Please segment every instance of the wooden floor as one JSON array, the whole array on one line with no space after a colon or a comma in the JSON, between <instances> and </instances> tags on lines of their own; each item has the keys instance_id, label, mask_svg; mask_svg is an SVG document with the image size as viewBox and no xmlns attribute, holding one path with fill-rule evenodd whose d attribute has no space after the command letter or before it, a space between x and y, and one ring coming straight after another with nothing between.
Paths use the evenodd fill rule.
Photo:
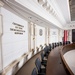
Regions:
<instances>
[{"instance_id":1,"label":"wooden floor","mask_svg":"<svg viewBox=\"0 0 75 75\"><path fill-rule=\"evenodd\" d=\"M59 50L60 52L61 47L56 47L55 49L50 52L48 59L47 68L46 66L47 71L46 69L46 75L69 75L67 71L65 69L61 60ZM35 61L37 57L40 57L40 53L39 53L36 55L25 64L16 74L17 75L31 75L31 73L33 69L35 66Z\"/></svg>"},{"instance_id":2,"label":"wooden floor","mask_svg":"<svg viewBox=\"0 0 75 75\"><path fill-rule=\"evenodd\" d=\"M15 75L31 75L33 68L37 66L35 66L35 61L38 56L40 59L40 53L39 53L33 57L21 68Z\"/></svg>"}]
</instances>

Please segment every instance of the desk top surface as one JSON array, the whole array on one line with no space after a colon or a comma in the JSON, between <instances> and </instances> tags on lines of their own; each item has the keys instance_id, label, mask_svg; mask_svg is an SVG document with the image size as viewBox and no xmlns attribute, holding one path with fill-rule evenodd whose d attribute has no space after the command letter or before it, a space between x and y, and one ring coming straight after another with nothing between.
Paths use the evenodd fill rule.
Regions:
<instances>
[{"instance_id":1,"label":"desk top surface","mask_svg":"<svg viewBox=\"0 0 75 75\"><path fill-rule=\"evenodd\" d=\"M69 51L64 54L64 58L69 67L74 74L75 74L75 49L70 51Z\"/></svg>"}]
</instances>

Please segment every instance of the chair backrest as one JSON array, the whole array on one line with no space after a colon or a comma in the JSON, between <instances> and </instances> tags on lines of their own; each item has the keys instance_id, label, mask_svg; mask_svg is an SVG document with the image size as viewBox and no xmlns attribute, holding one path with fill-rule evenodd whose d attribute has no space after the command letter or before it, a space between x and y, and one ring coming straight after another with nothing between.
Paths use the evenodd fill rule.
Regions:
<instances>
[{"instance_id":1,"label":"chair backrest","mask_svg":"<svg viewBox=\"0 0 75 75\"><path fill-rule=\"evenodd\" d=\"M60 42L60 45L62 45L62 42Z\"/></svg>"},{"instance_id":2,"label":"chair backrest","mask_svg":"<svg viewBox=\"0 0 75 75\"><path fill-rule=\"evenodd\" d=\"M37 72L36 68L34 68L31 75L38 75Z\"/></svg>"},{"instance_id":3,"label":"chair backrest","mask_svg":"<svg viewBox=\"0 0 75 75\"><path fill-rule=\"evenodd\" d=\"M41 69L41 62L39 58L38 57L35 61L35 64L37 68L38 72L39 73Z\"/></svg>"},{"instance_id":4,"label":"chair backrest","mask_svg":"<svg viewBox=\"0 0 75 75\"><path fill-rule=\"evenodd\" d=\"M54 43L52 43L52 49L54 49Z\"/></svg>"},{"instance_id":5,"label":"chair backrest","mask_svg":"<svg viewBox=\"0 0 75 75\"><path fill-rule=\"evenodd\" d=\"M51 51L51 44L49 44L49 48Z\"/></svg>"},{"instance_id":6,"label":"chair backrest","mask_svg":"<svg viewBox=\"0 0 75 75\"><path fill-rule=\"evenodd\" d=\"M44 49L45 53L49 52L48 51L48 47L47 45Z\"/></svg>"},{"instance_id":7,"label":"chair backrest","mask_svg":"<svg viewBox=\"0 0 75 75\"><path fill-rule=\"evenodd\" d=\"M44 55L42 51L41 53L41 59L43 62L44 59Z\"/></svg>"},{"instance_id":8,"label":"chair backrest","mask_svg":"<svg viewBox=\"0 0 75 75\"><path fill-rule=\"evenodd\" d=\"M54 43L55 45L56 48L56 42Z\"/></svg>"}]
</instances>

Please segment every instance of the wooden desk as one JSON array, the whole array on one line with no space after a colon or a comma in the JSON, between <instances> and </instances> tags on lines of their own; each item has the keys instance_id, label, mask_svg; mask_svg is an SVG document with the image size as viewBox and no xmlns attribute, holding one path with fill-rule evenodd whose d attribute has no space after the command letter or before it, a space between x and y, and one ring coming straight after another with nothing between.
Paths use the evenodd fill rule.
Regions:
<instances>
[{"instance_id":1,"label":"wooden desk","mask_svg":"<svg viewBox=\"0 0 75 75\"><path fill-rule=\"evenodd\" d=\"M75 49L67 52L63 55L66 62L71 70L74 74L75 75Z\"/></svg>"},{"instance_id":2,"label":"wooden desk","mask_svg":"<svg viewBox=\"0 0 75 75\"><path fill-rule=\"evenodd\" d=\"M70 56L70 53L71 53L71 58L75 58L73 57L75 53L73 54L73 56L72 56L72 53L71 50L74 50L75 49L75 43L64 46L60 51L60 55L61 55L62 62L63 61L64 65L70 74L70 75L75 75L74 72L71 69L69 65L72 63L71 59L70 60L68 60L69 58L68 58L68 55L65 54L70 51L69 56ZM66 62L66 59L68 62ZM74 60L73 61L74 62ZM64 57L65 57L65 58ZM68 63L69 62L69 63Z\"/></svg>"},{"instance_id":3,"label":"wooden desk","mask_svg":"<svg viewBox=\"0 0 75 75\"><path fill-rule=\"evenodd\" d=\"M60 51L61 47L56 47L55 49L51 51L48 57L47 65L46 70L46 75L69 75L64 68L63 64L62 63L60 55Z\"/></svg>"}]
</instances>

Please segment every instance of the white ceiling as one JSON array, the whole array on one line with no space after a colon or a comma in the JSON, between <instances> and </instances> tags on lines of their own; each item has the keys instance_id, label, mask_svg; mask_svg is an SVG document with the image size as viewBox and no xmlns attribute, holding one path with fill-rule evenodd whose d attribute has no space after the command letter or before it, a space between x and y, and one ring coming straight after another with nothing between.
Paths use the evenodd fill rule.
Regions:
<instances>
[{"instance_id":1,"label":"white ceiling","mask_svg":"<svg viewBox=\"0 0 75 75\"><path fill-rule=\"evenodd\" d=\"M64 29L75 29L75 0L51 0L56 2L56 4L60 10L60 11L62 14L66 22L67 23L63 25L65 25ZM69 1L71 1L70 5L69 2ZM70 8L70 6L71 6L71 7ZM70 13L70 11L71 11L71 12Z\"/></svg>"},{"instance_id":2,"label":"white ceiling","mask_svg":"<svg viewBox=\"0 0 75 75\"><path fill-rule=\"evenodd\" d=\"M4 3L4 8L5 8L19 16L28 21L31 22L31 21L35 23L36 24L46 27L56 28L60 28L59 27L50 22L36 13L23 6L20 4L19 4L13 0L2 0ZM46 12L48 14L45 10L44 12ZM41 10L40 12L42 12ZM28 5L28 4L27 3L27 5ZM44 16L44 15L43 14L43 16Z\"/></svg>"},{"instance_id":3,"label":"white ceiling","mask_svg":"<svg viewBox=\"0 0 75 75\"><path fill-rule=\"evenodd\" d=\"M54 1L59 11L63 16L66 21L66 23L70 22L71 21L70 12L69 4L69 0L51 0Z\"/></svg>"},{"instance_id":4,"label":"white ceiling","mask_svg":"<svg viewBox=\"0 0 75 75\"><path fill-rule=\"evenodd\" d=\"M75 22L73 22L72 23L70 14L69 1L67 0L47 0L48 4L49 2L50 8L51 9L52 7L52 11L49 12L49 10L45 10L47 9L43 7L43 4L39 4L38 1L39 0L1 0L6 4L3 6L9 10L13 9L14 10L13 13L14 11L18 13L18 15L19 15L25 19L29 21L31 21L39 25L47 27L45 26L48 26L54 28L64 28L65 25L65 29L67 26L67 28L71 28L71 25L75 24ZM44 1L46 0L42 0Z\"/></svg>"}]
</instances>

